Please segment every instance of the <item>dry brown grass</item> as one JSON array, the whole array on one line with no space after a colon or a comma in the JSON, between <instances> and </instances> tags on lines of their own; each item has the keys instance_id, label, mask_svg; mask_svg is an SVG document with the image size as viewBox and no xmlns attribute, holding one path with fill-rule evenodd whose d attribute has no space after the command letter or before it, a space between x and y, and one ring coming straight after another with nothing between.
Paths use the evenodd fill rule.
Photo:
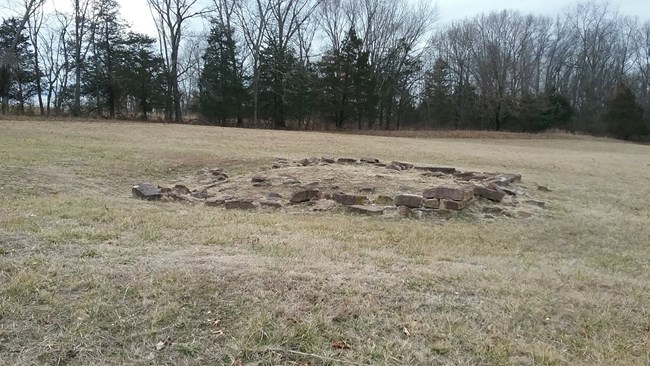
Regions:
<instances>
[{"instance_id":1,"label":"dry brown grass","mask_svg":"<svg viewBox=\"0 0 650 366\"><path fill-rule=\"evenodd\" d=\"M504 131L466 130L347 130L340 132L346 134L354 134L375 136L396 137L438 139L475 139L479 140L490 139L537 139L535 140L548 139L558 140L562 139L610 142L615 140L609 138L592 136L587 134L577 133L573 133L561 130L553 130L537 133L514 132Z\"/></svg>"},{"instance_id":2,"label":"dry brown grass","mask_svg":"<svg viewBox=\"0 0 650 366\"><path fill-rule=\"evenodd\" d=\"M427 139L230 129L172 125L1 121L0 132L0 364L103 365L138 364L201 365L207 364L318 365L356 364L635 365L650 364L650 206L650 147L615 142L572 139ZM167 182L207 166L220 166L236 174L249 173L267 165L276 157L299 158L315 155L362 156L455 166L466 170L519 172L527 183L549 185L554 192L540 194L550 207L543 219L482 221L460 214L441 224L425 220L390 220L343 214L305 215L295 212L235 212L180 203L143 202L130 197L130 185L141 180ZM154 345L169 336L174 341L159 352ZM335 341L344 341L351 349L332 349Z\"/></svg>"}]
</instances>

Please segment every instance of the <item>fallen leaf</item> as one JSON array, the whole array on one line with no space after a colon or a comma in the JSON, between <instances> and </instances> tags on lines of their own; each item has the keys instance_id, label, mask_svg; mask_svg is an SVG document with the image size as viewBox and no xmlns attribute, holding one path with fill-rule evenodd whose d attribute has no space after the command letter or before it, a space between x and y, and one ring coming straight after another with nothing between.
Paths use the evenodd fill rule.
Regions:
<instances>
[{"instance_id":1,"label":"fallen leaf","mask_svg":"<svg viewBox=\"0 0 650 366\"><path fill-rule=\"evenodd\" d=\"M408 337L410 337L410 333L407 327L405 326L404 326L402 331L403 331L404 334Z\"/></svg>"},{"instance_id":2,"label":"fallen leaf","mask_svg":"<svg viewBox=\"0 0 650 366\"><path fill-rule=\"evenodd\" d=\"M350 349L350 347L346 342L339 340L335 341L331 344L331 346L332 348L337 349Z\"/></svg>"}]
</instances>

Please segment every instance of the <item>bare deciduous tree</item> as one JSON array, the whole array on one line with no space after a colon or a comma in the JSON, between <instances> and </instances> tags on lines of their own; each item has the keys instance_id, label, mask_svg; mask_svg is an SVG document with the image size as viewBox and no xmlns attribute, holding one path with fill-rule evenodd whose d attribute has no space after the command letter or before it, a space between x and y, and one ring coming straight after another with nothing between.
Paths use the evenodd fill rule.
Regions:
<instances>
[{"instance_id":1,"label":"bare deciduous tree","mask_svg":"<svg viewBox=\"0 0 650 366\"><path fill-rule=\"evenodd\" d=\"M182 121L181 97L179 87L179 53L183 37L183 33L191 19L199 17L205 13L206 9L201 7L201 3L197 0L147 0L157 29L161 52L166 66L168 95L166 105L166 119L178 122Z\"/></svg>"}]
</instances>

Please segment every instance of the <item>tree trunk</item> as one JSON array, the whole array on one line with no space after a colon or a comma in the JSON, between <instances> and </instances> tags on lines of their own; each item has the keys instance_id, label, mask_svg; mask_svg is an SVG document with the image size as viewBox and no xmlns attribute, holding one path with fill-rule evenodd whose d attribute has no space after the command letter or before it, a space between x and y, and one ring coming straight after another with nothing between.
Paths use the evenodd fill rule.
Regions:
<instances>
[{"instance_id":1,"label":"tree trunk","mask_svg":"<svg viewBox=\"0 0 650 366\"><path fill-rule=\"evenodd\" d=\"M497 105L495 116L495 127L496 131L500 131L501 127L502 117L502 105L500 100Z\"/></svg>"}]
</instances>

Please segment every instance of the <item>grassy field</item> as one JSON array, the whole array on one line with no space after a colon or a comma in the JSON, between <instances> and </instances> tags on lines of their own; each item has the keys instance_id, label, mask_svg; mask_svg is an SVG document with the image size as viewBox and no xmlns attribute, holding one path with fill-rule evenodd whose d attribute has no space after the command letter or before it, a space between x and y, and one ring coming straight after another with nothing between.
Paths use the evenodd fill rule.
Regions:
<instances>
[{"instance_id":1,"label":"grassy field","mask_svg":"<svg viewBox=\"0 0 650 366\"><path fill-rule=\"evenodd\" d=\"M11 365L481 365L650 365L650 147L589 138L428 139L231 129L156 124L0 121L0 364ZM525 182L551 187L552 192L538 193L548 207L545 218L482 221L460 214L443 223L424 220L374 218L343 214L301 214L294 212L242 212L182 203L145 202L131 198L130 185L140 181L166 182L206 167L222 167L231 174L249 173L269 165L276 157L297 158L325 155L352 156L448 165L470 170L520 172ZM169 340L159 351L155 345Z\"/></svg>"}]
</instances>

